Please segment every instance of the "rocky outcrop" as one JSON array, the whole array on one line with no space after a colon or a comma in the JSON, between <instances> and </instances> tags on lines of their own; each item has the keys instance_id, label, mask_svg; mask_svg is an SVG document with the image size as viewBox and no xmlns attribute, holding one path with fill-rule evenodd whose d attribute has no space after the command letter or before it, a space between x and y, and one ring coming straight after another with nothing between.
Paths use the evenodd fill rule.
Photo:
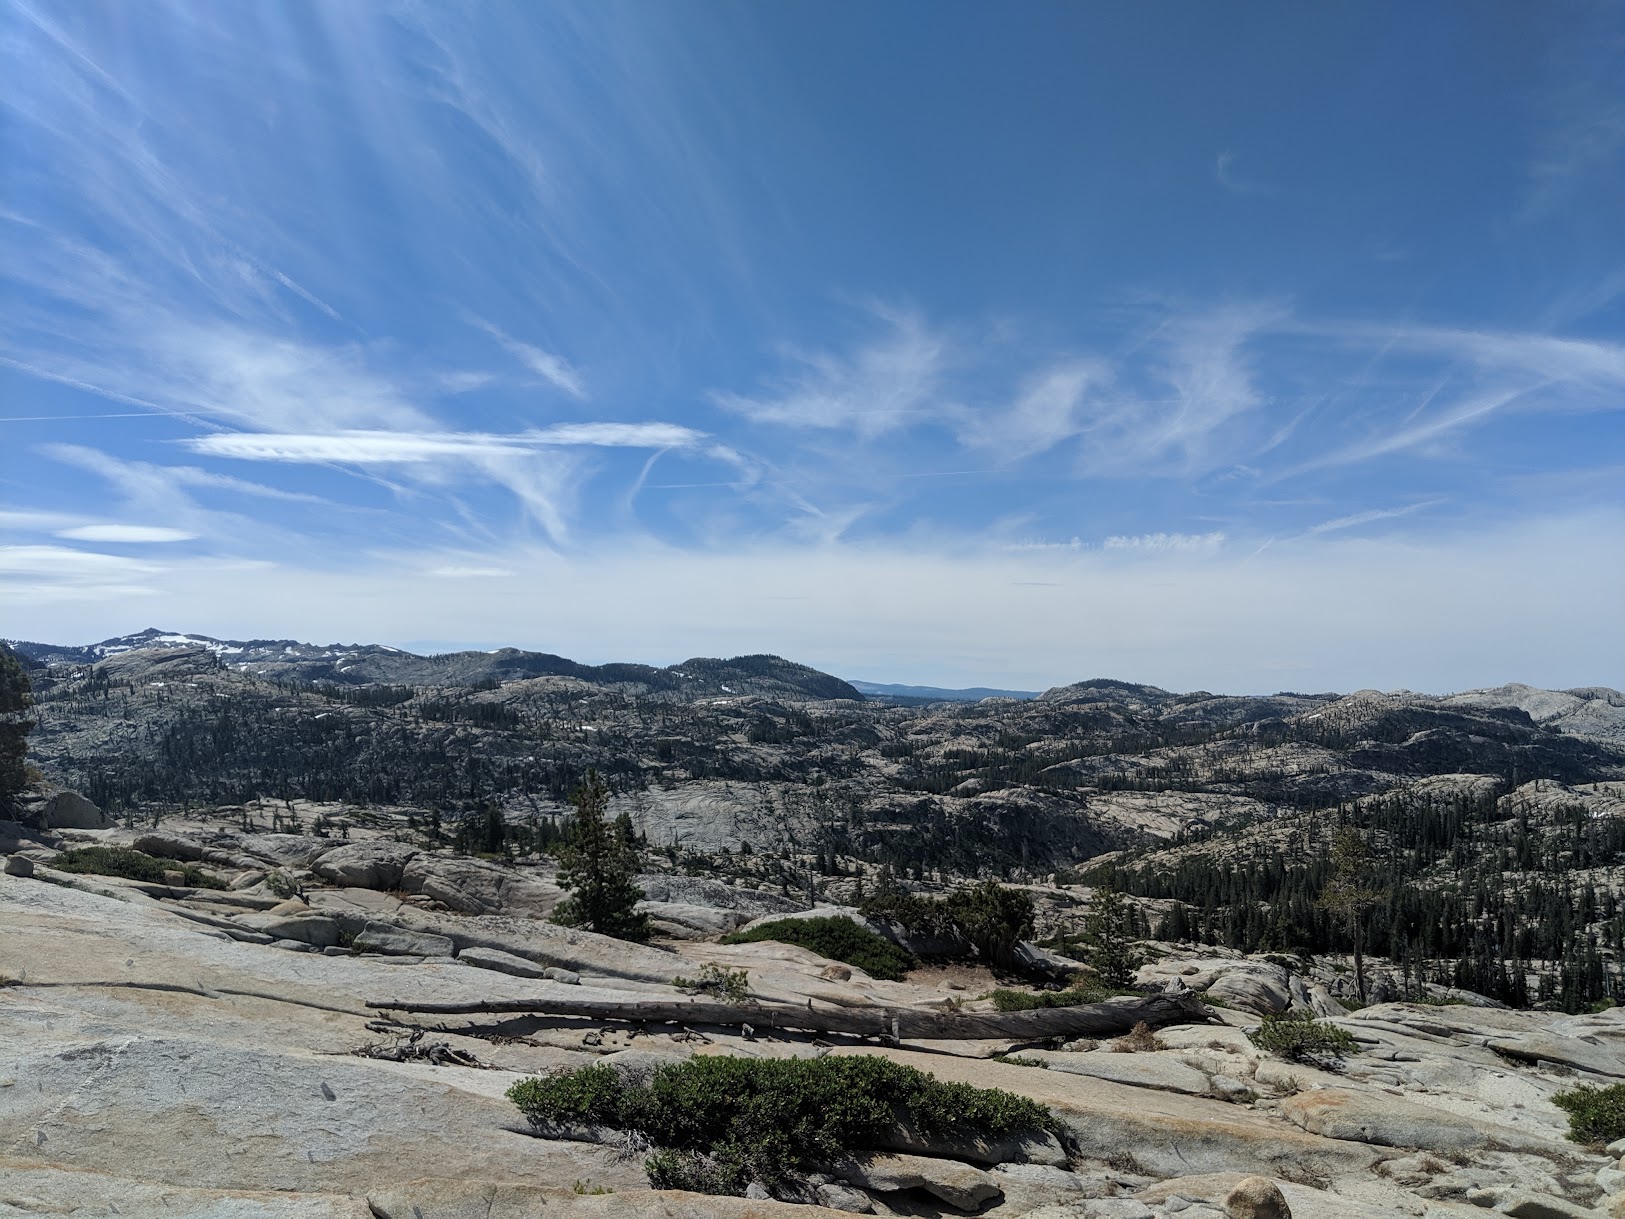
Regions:
<instances>
[{"instance_id":1,"label":"rocky outcrop","mask_svg":"<svg viewBox=\"0 0 1625 1219\"><path fill-rule=\"evenodd\" d=\"M430 933L403 930L388 923L370 922L355 936L351 945L355 951L402 956L435 957L450 957L455 952L453 942L447 937Z\"/></svg>"},{"instance_id":2,"label":"rocky outcrop","mask_svg":"<svg viewBox=\"0 0 1625 1219\"><path fill-rule=\"evenodd\" d=\"M529 878L501 865L459 856L416 853L404 863L399 882L400 889L439 902L451 910L480 915L497 914L546 918L563 896L563 890L553 884Z\"/></svg>"},{"instance_id":3,"label":"rocky outcrop","mask_svg":"<svg viewBox=\"0 0 1625 1219\"><path fill-rule=\"evenodd\" d=\"M398 890L402 888L403 873L408 863L420 853L416 848L387 840L370 840L343 844L323 853L310 863L310 867L320 877L337 885L382 890Z\"/></svg>"},{"instance_id":4,"label":"rocky outcrop","mask_svg":"<svg viewBox=\"0 0 1625 1219\"><path fill-rule=\"evenodd\" d=\"M851 1185L870 1191L885 1192L921 1189L960 1211L976 1211L986 1202L1001 1195L1000 1187L989 1174L956 1161L901 1154L879 1154L837 1162L833 1169L837 1177Z\"/></svg>"},{"instance_id":5,"label":"rocky outcrop","mask_svg":"<svg viewBox=\"0 0 1625 1219\"><path fill-rule=\"evenodd\" d=\"M1300 1093L1281 1102L1283 1115L1303 1129L1330 1138L1401 1148L1423 1148L1440 1152L1462 1151L1485 1146L1489 1139L1473 1123L1443 1111L1386 1096L1352 1092L1345 1089L1324 1089Z\"/></svg>"}]
</instances>

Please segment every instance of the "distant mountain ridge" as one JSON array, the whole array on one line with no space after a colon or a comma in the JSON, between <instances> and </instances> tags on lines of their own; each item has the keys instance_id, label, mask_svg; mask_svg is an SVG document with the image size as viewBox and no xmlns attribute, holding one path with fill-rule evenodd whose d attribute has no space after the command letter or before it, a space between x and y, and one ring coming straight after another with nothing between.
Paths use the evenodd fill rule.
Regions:
<instances>
[{"instance_id":1,"label":"distant mountain ridge","mask_svg":"<svg viewBox=\"0 0 1625 1219\"><path fill-rule=\"evenodd\" d=\"M980 687L964 688L946 688L889 683L879 683L854 680L849 683L867 696L929 701L974 702L987 698L1006 698L1025 700L1037 698L1041 692Z\"/></svg>"},{"instance_id":2,"label":"distant mountain ridge","mask_svg":"<svg viewBox=\"0 0 1625 1219\"><path fill-rule=\"evenodd\" d=\"M684 698L753 695L774 698L863 701L863 694L841 679L773 655L746 655L726 659L696 658L666 668L628 663L585 665L557 655L511 648L423 656L381 644L312 644L294 640L228 640L151 628L80 647L12 640L12 646L27 659L39 664L94 664L149 649L208 652L224 667L270 679L327 685L478 686L543 677L566 677L603 686L634 687L649 694L676 694Z\"/></svg>"},{"instance_id":3,"label":"distant mountain ridge","mask_svg":"<svg viewBox=\"0 0 1625 1219\"><path fill-rule=\"evenodd\" d=\"M152 649L206 653L224 668L274 680L338 686L486 687L541 677L561 677L641 694L693 699L753 696L789 700L895 700L897 704L975 703L988 698L1016 699L1034 710L1095 707L1193 725L1246 724L1265 736L1287 727L1325 737L1383 739L1396 746L1410 735L1446 724L1463 732L1470 717L1480 726L1507 717L1558 732L1625 746L1625 693L1602 685L1554 691L1517 683L1438 696L1406 690L1236 695L1176 691L1112 678L1094 678L1038 692L977 687L960 689L845 680L772 654L693 659L664 668L636 663L583 664L558 655L512 648L420 655L382 644L314 644L291 639L223 640L204 635L149 629L84 645L60 645L18 640L7 641L32 664L93 664Z\"/></svg>"}]
</instances>

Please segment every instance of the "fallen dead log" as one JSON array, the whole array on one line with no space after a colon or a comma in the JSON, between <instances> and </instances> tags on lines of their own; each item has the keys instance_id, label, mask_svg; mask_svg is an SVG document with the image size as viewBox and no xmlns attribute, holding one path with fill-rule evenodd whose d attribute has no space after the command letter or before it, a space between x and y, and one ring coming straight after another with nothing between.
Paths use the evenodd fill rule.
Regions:
<instances>
[{"instance_id":1,"label":"fallen dead log","mask_svg":"<svg viewBox=\"0 0 1625 1219\"><path fill-rule=\"evenodd\" d=\"M1035 1040L1124 1034L1141 1022L1153 1028L1180 1023L1202 1023L1212 1018L1194 992L1113 998L1097 1004L1006 1012L950 1012L908 1007L839 1008L769 1004L738 1004L696 1000L627 1000L567 997L455 1002L425 1002L409 1000L368 1001L367 1008L435 1015L510 1014L569 1017L635 1023L675 1023L687 1026L750 1025L756 1033L775 1029L926 1040L1006 1039Z\"/></svg>"}]
</instances>

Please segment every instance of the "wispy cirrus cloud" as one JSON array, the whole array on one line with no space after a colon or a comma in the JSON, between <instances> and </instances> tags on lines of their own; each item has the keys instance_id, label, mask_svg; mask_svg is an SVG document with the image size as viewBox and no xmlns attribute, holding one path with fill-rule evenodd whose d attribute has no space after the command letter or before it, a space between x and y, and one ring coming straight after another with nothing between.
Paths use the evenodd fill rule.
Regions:
<instances>
[{"instance_id":1,"label":"wispy cirrus cloud","mask_svg":"<svg viewBox=\"0 0 1625 1219\"><path fill-rule=\"evenodd\" d=\"M1445 501L1438 499L1431 499L1394 508L1372 509L1342 516L1315 524L1305 531L1305 536L1311 537L1356 528L1379 521L1395 519L1434 507Z\"/></svg>"},{"instance_id":2,"label":"wispy cirrus cloud","mask_svg":"<svg viewBox=\"0 0 1625 1219\"><path fill-rule=\"evenodd\" d=\"M77 526L57 531L55 535L66 540L130 544L160 544L195 540L199 535L190 531L168 527L131 524L107 523Z\"/></svg>"},{"instance_id":3,"label":"wispy cirrus cloud","mask_svg":"<svg viewBox=\"0 0 1625 1219\"><path fill-rule=\"evenodd\" d=\"M1381 357L1420 362L1408 385L1389 395L1387 409L1367 412L1371 421L1363 437L1336 444L1290 468L1289 473L1364 462L1395 454L1421 455L1450 451L1446 446L1460 434L1512 412L1591 412L1625 410L1625 343L1529 331L1498 331L1410 324L1294 322L1293 328L1333 343L1378 352Z\"/></svg>"},{"instance_id":4,"label":"wispy cirrus cloud","mask_svg":"<svg viewBox=\"0 0 1625 1219\"><path fill-rule=\"evenodd\" d=\"M1008 405L981 412L962 410L957 430L961 442L970 447L991 451L1007 461L1015 461L1047 451L1079 435L1089 425L1087 396L1109 387L1114 373L1105 361L1094 359L1076 359L1037 373Z\"/></svg>"},{"instance_id":5,"label":"wispy cirrus cloud","mask_svg":"<svg viewBox=\"0 0 1625 1219\"><path fill-rule=\"evenodd\" d=\"M529 455L540 449L582 447L679 448L695 446L706 440L705 434L676 424L599 422L564 425L509 434L462 432L398 432L359 430L306 433L216 433L188 439L181 443L198 455L256 461L369 465L417 464L452 459L476 460L493 457Z\"/></svg>"},{"instance_id":6,"label":"wispy cirrus cloud","mask_svg":"<svg viewBox=\"0 0 1625 1219\"><path fill-rule=\"evenodd\" d=\"M850 430L867 440L915 424L940 420L944 413L938 396L947 368L948 343L910 312L877 309L880 331L848 356L786 349L794 369L758 395L715 390L710 397L718 406L758 423L810 429Z\"/></svg>"},{"instance_id":7,"label":"wispy cirrus cloud","mask_svg":"<svg viewBox=\"0 0 1625 1219\"><path fill-rule=\"evenodd\" d=\"M68 602L95 602L118 597L152 595L158 591L157 581L167 572L163 565L122 556L55 545L0 545L0 601L22 607Z\"/></svg>"},{"instance_id":8,"label":"wispy cirrus cloud","mask_svg":"<svg viewBox=\"0 0 1625 1219\"><path fill-rule=\"evenodd\" d=\"M552 385L577 399L585 399L587 395L582 375L561 357L530 344L517 340L495 325L482 319L474 318L474 324L489 335L523 365Z\"/></svg>"}]
</instances>

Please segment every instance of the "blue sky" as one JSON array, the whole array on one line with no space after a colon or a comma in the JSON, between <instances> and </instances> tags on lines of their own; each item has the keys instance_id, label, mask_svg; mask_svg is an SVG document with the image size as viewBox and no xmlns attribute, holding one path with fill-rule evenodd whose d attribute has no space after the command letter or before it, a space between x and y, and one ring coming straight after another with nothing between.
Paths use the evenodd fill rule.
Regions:
<instances>
[{"instance_id":1,"label":"blue sky","mask_svg":"<svg viewBox=\"0 0 1625 1219\"><path fill-rule=\"evenodd\" d=\"M773 650L854 678L1039 687L1100 674L1217 691L1499 684L1625 684L1625 11L1616 5L1131 5L906 3L54 4L18 0L0 18L0 204L6 321L0 354L0 634L78 642L152 624L224 635L376 640L423 648L520 644L598 661Z\"/></svg>"}]
</instances>

